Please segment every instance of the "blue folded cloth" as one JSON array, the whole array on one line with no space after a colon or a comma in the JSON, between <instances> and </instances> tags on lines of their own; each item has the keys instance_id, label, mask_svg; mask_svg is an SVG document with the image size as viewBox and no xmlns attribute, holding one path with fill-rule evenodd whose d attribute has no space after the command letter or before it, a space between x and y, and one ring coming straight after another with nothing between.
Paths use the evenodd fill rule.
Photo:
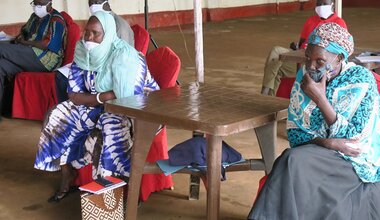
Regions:
<instances>
[{"instance_id":1,"label":"blue folded cloth","mask_svg":"<svg viewBox=\"0 0 380 220\"><path fill-rule=\"evenodd\" d=\"M189 166L197 169L201 171L206 171L207 165L207 160L206 156L207 152L207 140L203 137L194 137L176 145L168 151L169 157L169 165L174 166ZM242 155L226 143L227 142L222 141L222 156L221 160L222 164L222 180L226 179L225 178L225 172L224 167L231 164L243 161Z\"/></svg>"},{"instance_id":2,"label":"blue folded cloth","mask_svg":"<svg viewBox=\"0 0 380 220\"><path fill-rule=\"evenodd\" d=\"M187 165L194 166L206 166L207 164L206 158L207 150L207 143L205 137L194 137L181 143L176 145L168 151L169 157L169 164L175 166L183 166L181 165L189 166ZM221 163L232 163L237 162L242 160L242 155L226 143L227 142L222 141L222 154Z\"/></svg>"},{"instance_id":3,"label":"blue folded cloth","mask_svg":"<svg viewBox=\"0 0 380 220\"><path fill-rule=\"evenodd\" d=\"M167 176L180 170L186 167L187 166L172 166L169 164L169 160L160 160L156 161L157 164L163 172L165 176Z\"/></svg>"}]
</instances>

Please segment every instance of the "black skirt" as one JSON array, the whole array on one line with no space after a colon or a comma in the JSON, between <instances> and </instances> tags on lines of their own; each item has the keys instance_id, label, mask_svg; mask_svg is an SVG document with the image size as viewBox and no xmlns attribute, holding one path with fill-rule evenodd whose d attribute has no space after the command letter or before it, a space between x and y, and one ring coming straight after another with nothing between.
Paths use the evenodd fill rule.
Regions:
<instances>
[{"instance_id":1,"label":"black skirt","mask_svg":"<svg viewBox=\"0 0 380 220\"><path fill-rule=\"evenodd\" d=\"M356 174L350 162L345 160L335 151L331 150L315 145L305 145L299 147L285 150L281 156L276 160L273 169L249 214L248 219L263 220L380 220L380 183L363 183Z\"/></svg>"}]
</instances>

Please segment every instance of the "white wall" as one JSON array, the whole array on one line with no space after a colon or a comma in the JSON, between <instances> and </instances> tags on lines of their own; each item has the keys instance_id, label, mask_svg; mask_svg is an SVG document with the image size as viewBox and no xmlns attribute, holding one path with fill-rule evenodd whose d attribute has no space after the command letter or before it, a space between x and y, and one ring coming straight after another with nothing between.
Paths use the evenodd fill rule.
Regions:
<instances>
[{"instance_id":1,"label":"white wall","mask_svg":"<svg viewBox=\"0 0 380 220\"><path fill-rule=\"evenodd\" d=\"M25 22L29 17L32 12L32 8L29 4L30 0L0 0L0 24L8 24L12 23ZM89 17L88 6L88 0L53 0L53 6L59 11L64 10L68 12L74 19L79 20L87 19ZM208 8L218 8L233 7L263 4L281 2L293 2L299 0L203 0L203 7ZM193 0L149 0L149 12L169 11L180 10L188 10L193 9ZM118 14L139 14L144 12L144 0L109 0L112 9Z\"/></svg>"},{"instance_id":2,"label":"white wall","mask_svg":"<svg viewBox=\"0 0 380 220\"><path fill-rule=\"evenodd\" d=\"M219 3L219 5L216 5L215 9L216 8L220 7L221 8L230 7L234 7L250 5L256 5L274 3L279 3L290 2L299 1L297 0L212 0ZM211 7L209 8L213 8L215 7Z\"/></svg>"},{"instance_id":3,"label":"white wall","mask_svg":"<svg viewBox=\"0 0 380 220\"><path fill-rule=\"evenodd\" d=\"M33 13L32 7L30 5L31 0L0 0L0 24L6 24L13 23L24 22L30 17L31 13ZM54 7L60 10L63 10L63 0L55 0L54 3ZM74 0L69 0L72 1Z\"/></svg>"}]
</instances>

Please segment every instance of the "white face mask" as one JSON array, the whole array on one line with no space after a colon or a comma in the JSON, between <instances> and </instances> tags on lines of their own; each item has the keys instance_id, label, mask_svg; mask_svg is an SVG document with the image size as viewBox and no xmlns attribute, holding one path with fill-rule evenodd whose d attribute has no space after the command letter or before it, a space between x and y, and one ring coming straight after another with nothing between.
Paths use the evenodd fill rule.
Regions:
<instances>
[{"instance_id":1,"label":"white face mask","mask_svg":"<svg viewBox=\"0 0 380 220\"><path fill-rule=\"evenodd\" d=\"M48 13L49 14L47 10L47 6L52 2L49 2L48 4L41 6L42 5L34 6L33 5L33 10L36 15L41 18L45 17Z\"/></svg>"},{"instance_id":2,"label":"white face mask","mask_svg":"<svg viewBox=\"0 0 380 220\"><path fill-rule=\"evenodd\" d=\"M322 19L327 19L329 17L333 14L332 7L332 3L331 5L327 5L317 6L315 9L315 10L319 17L324 18Z\"/></svg>"},{"instance_id":3,"label":"white face mask","mask_svg":"<svg viewBox=\"0 0 380 220\"><path fill-rule=\"evenodd\" d=\"M103 6L106 2L107 4L107 1L105 1L101 4L92 4L89 8L91 15L92 15L97 12L100 11L104 11Z\"/></svg>"},{"instance_id":4,"label":"white face mask","mask_svg":"<svg viewBox=\"0 0 380 220\"><path fill-rule=\"evenodd\" d=\"M89 41L87 41L83 40L84 46L88 51L90 51L100 45L100 44L95 42Z\"/></svg>"}]
</instances>

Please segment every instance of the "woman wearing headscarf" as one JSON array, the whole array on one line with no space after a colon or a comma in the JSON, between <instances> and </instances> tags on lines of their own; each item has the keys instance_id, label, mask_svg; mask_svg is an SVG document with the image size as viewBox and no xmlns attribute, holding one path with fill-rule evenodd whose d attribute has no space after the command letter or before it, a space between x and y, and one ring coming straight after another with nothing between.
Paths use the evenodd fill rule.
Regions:
<instances>
[{"instance_id":1,"label":"woman wearing headscarf","mask_svg":"<svg viewBox=\"0 0 380 220\"><path fill-rule=\"evenodd\" d=\"M46 119L41 134L34 166L38 170L55 171L62 170L62 180L60 188L49 200L51 202L58 201L65 197L70 191L70 185L76 176L73 167L80 168L92 162L97 166L93 171L93 176L100 175L104 176L108 175L129 176L130 166L130 153L132 145L131 131L132 121L126 117L104 112L103 103L108 100L143 93L144 89L155 90L159 88L156 82L151 78L144 59L136 50L117 37L114 18L108 13L97 11L89 20L85 28L83 40L79 41L76 46L74 59L69 76L69 100L57 105ZM94 130L101 132L101 140L91 139ZM99 161L92 161L94 153L99 155ZM93 149L100 145L100 150Z\"/></svg>"},{"instance_id":2,"label":"woman wearing headscarf","mask_svg":"<svg viewBox=\"0 0 380 220\"><path fill-rule=\"evenodd\" d=\"M333 23L326 23L316 28L308 39L308 44L305 54L306 58L305 67L298 72L295 83L292 89L287 124L288 137L291 148L284 151L282 155L277 159L273 168L247 219L261 220L266 219L296 220L300 219L313 220L380 219L380 138L379 95L373 75L369 70L351 63L347 63L347 58L352 54L354 46L353 39L347 30Z\"/></svg>"}]
</instances>

